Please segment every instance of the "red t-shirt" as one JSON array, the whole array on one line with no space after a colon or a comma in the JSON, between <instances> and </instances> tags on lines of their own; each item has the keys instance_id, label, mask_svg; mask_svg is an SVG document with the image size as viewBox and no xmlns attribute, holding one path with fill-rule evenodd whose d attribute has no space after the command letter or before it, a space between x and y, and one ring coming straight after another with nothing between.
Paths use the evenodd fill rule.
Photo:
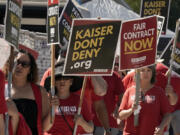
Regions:
<instances>
[{"instance_id":1,"label":"red t-shirt","mask_svg":"<svg viewBox=\"0 0 180 135\"><path fill-rule=\"evenodd\" d=\"M92 108L93 110L92 106L93 102L100 100L104 99L103 98L103 96L99 96L94 93L94 89L93 85L91 81L91 79L89 76L87 79L86 87L84 95L84 99L86 100L87 104L88 107L91 112L92 112ZM78 94L76 95L80 95L81 94L81 90L78 91L74 93Z\"/></svg>"},{"instance_id":2,"label":"red t-shirt","mask_svg":"<svg viewBox=\"0 0 180 135\"><path fill-rule=\"evenodd\" d=\"M119 98L119 95L124 93L124 89L121 78L120 77L118 74L119 73L113 72L113 75L111 76L106 76L102 77L106 80L108 86L107 93L104 97L104 101L105 103L107 108L109 121L110 127L116 128L118 127L117 124L116 120L114 119L112 115L116 107L117 102L117 98ZM94 120L93 118L94 125L98 126L102 126L97 117L95 112L93 112L95 115Z\"/></svg>"},{"instance_id":3,"label":"red t-shirt","mask_svg":"<svg viewBox=\"0 0 180 135\"><path fill-rule=\"evenodd\" d=\"M67 124L63 118L61 114L63 114L60 112L62 111L65 117L72 129L74 129L74 115L78 114L77 113L80 97L77 95L73 93L71 93L70 97L66 99L62 100L62 99L59 100L60 102L61 111L60 109L58 109L55 114L55 119L54 123L52 127L48 132L48 134L53 135L72 135L72 133L70 129ZM86 121L88 121L92 120L92 115L91 115L86 103L84 101L82 108L81 113L83 117ZM83 129L82 127L78 126L77 133L77 135L79 134L86 133ZM47 132L46 134L43 135L47 135Z\"/></svg>"},{"instance_id":4,"label":"red t-shirt","mask_svg":"<svg viewBox=\"0 0 180 135\"><path fill-rule=\"evenodd\" d=\"M166 74L167 70L168 72L168 67L161 63L157 63L156 67L156 71L159 72L164 73L162 74Z\"/></svg>"},{"instance_id":5,"label":"red t-shirt","mask_svg":"<svg viewBox=\"0 0 180 135\"><path fill-rule=\"evenodd\" d=\"M48 68L43 75L43 76L40 82L40 85L44 87L44 84L47 77L51 76L51 68Z\"/></svg>"},{"instance_id":6,"label":"red t-shirt","mask_svg":"<svg viewBox=\"0 0 180 135\"><path fill-rule=\"evenodd\" d=\"M0 114L2 114L8 111L7 110L6 104L4 91L5 87L5 78L3 73L0 69Z\"/></svg>"},{"instance_id":7,"label":"red t-shirt","mask_svg":"<svg viewBox=\"0 0 180 135\"><path fill-rule=\"evenodd\" d=\"M174 76L172 77L171 78L171 82L170 83L172 86L174 90L178 96L179 97L177 103L176 104L172 106L173 110L173 111L178 110L180 110L180 78L175 76Z\"/></svg>"},{"instance_id":8,"label":"red t-shirt","mask_svg":"<svg viewBox=\"0 0 180 135\"><path fill-rule=\"evenodd\" d=\"M167 97L166 98L164 91L159 87L155 86L149 90L145 93L145 101L140 103L141 107L142 107L140 111L139 118L139 123L138 127L134 127L134 114L131 115L125 120L125 124L124 131L123 135L153 135L154 131L155 131L155 127L159 126L160 123L162 118L165 114L170 112L170 106ZM120 107L119 111L126 110L130 108L134 102L135 96L135 88L133 85L131 88L127 89L123 97Z\"/></svg>"},{"instance_id":9,"label":"red t-shirt","mask_svg":"<svg viewBox=\"0 0 180 135\"><path fill-rule=\"evenodd\" d=\"M128 74L123 78L122 82L123 80L123 83L125 90L129 88L134 85L135 85L135 80L134 82L135 79L134 78L135 72L132 72ZM166 85L167 79L165 75L159 72L156 72L156 80L155 85L160 87L164 89L165 89Z\"/></svg>"}]
</instances>

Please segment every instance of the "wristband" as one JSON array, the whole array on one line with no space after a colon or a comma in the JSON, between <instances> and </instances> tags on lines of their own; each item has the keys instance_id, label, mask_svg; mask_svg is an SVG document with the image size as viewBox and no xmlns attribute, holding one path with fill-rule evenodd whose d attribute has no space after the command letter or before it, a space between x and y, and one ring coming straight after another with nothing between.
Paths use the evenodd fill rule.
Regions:
<instances>
[{"instance_id":1,"label":"wristband","mask_svg":"<svg viewBox=\"0 0 180 135\"><path fill-rule=\"evenodd\" d=\"M107 131L105 132L111 133L111 128L108 128L104 130Z\"/></svg>"}]
</instances>

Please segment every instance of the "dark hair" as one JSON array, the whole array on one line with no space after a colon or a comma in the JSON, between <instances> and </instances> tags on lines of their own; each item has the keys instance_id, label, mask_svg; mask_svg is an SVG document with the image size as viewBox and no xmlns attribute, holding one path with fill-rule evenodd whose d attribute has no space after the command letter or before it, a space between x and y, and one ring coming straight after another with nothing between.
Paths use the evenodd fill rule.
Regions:
<instances>
[{"instance_id":1,"label":"dark hair","mask_svg":"<svg viewBox=\"0 0 180 135\"><path fill-rule=\"evenodd\" d=\"M68 77L69 79L73 79L73 82L70 88L70 92L75 92L81 89L82 87L83 82L83 78L78 76L63 76L63 75L59 73L60 74L56 74L55 77L55 79L56 81L61 79L63 77ZM48 92L49 92L51 88L51 76L50 76L48 77L47 77L44 84L44 89L45 87ZM56 93L57 93L57 89L55 88Z\"/></svg>"},{"instance_id":2,"label":"dark hair","mask_svg":"<svg viewBox=\"0 0 180 135\"><path fill-rule=\"evenodd\" d=\"M154 84L156 81L156 65L151 65L153 66L148 66L148 69L149 67L152 71L152 77L150 82L152 83L150 84Z\"/></svg>"},{"instance_id":3,"label":"dark hair","mask_svg":"<svg viewBox=\"0 0 180 135\"><path fill-rule=\"evenodd\" d=\"M20 50L19 53L21 53L25 54L29 57L30 61L30 72L27 77L27 81L30 82L37 83L39 78L38 77L38 70L36 62L34 57L28 52L24 50Z\"/></svg>"}]
</instances>

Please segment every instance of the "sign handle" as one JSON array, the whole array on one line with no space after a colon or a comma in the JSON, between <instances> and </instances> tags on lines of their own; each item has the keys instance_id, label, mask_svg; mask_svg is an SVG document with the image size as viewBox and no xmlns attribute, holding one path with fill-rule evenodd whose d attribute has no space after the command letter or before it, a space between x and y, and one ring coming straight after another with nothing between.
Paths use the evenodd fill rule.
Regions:
<instances>
[{"instance_id":1,"label":"sign handle","mask_svg":"<svg viewBox=\"0 0 180 135\"><path fill-rule=\"evenodd\" d=\"M55 94L55 44L52 44L51 47L51 96L53 97ZM53 105L51 108L51 116L50 121L52 124L52 118L55 114Z\"/></svg>"},{"instance_id":2,"label":"sign handle","mask_svg":"<svg viewBox=\"0 0 180 135\"><path fill-rule=\"evenodd\" d=\"M81 114L81 110L84 96L86 86L87 80L87 76L85 76L83 82L83 84L80 97L80 103L79 103L77 115L80 115ZM74 131L73 130L73 135L76 135L77 127L79 125L75 124Z\"/></svg>"},{"instance_id":3,"label":"sign handle","mask_svg":"<svg viewBox=\"0 0 180 135\"><path fill-rule=\"evenodd\" d=\"M174 39L172 51L171 55L170 66L168 72L167 70L168 74L168 84L170 84L170 81L172 69L172 63L175 50L178 36L178 30L180 23L180 18L176 23L176 30L174 31L176 31Z\"/></svg>"},{"instance_id":4,"label":"sign handle","mask_svg":"<svg viewBox=\"0 0 180 135\"><path fill-rule=\"evenodd\" d=\"M14 63L14 48L15 47L11 46L11 52L9 60L9 65L8 80L8 98L11 98L11 94L12 80L12 74ZM9 135L9 129L8 131L9 123L9 117L8 113L5 113L5 135Z\"/></svg>"},{"instance_id":5,"label":"sign handle","mask_svg":"<svg viewBox=\"0 0 180 135\"><path fill-rule=\"evenodd\" d=\"M140 73L139 69L135 69L137 70L134 72L136 72L135 77L136 83L136 87L135 100L135 104L138 105L139 103L140 89ZM134 115L134 125L135 127L139 125L139 114L135 114L137 115Z\"/></svg>"}]
</instances>

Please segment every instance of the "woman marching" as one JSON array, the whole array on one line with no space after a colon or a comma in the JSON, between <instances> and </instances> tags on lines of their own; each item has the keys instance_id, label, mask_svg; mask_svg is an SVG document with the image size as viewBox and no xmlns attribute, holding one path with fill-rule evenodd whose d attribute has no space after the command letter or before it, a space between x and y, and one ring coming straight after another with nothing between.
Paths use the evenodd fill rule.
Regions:
<instances>
[{"instance_id":1,"label":"woman marching","mask_svg":"<svg viewBox=\"0 0 180 135\"><path fill-rule=\"evenodd\" d=\"M83 78L75 76L63 76L60 71L61 67L57 66L55 69L55 79L56 95L52 100L51 98L51 103L52 105L56 105L55 118L54 123L52 127L48 132L44 133L44 135L72 135L75 124L75 122L78 126L78 129L76 133L77 135L87 133L92 133L94 127L92 121L92 117L85 101L82 106L82 115L78 116L76 115L77 113L80 97L76 94L72 92L74 92L81 89L83 80ZM45 88L50 91L50 83L51 77L48 77L45 81Z\"/></svg>"},{"instance_id":2,"label":"woman marching","mask_svg":"<svg viewBox=\"0 0 180 135\"><path fill-rule=\"evenodd\" d=\"M139 69L140 71L140 89L141 97L139 105L141 109L140 108L139 117L139 124L136 128L134 125L134 112L138 107L139 106L135 104L135 85L127 89L122 100L119 110L119 117L121 120L125 120L125 125L123 133L123 135L162 135L164 129L170 121L171 119L170 110L170 106L167 98L163 89L154 85L155 81L155 67L154 65L152 66L146 67Z\"/></svg>"},{"instance_id":3,"label":"woman marching","mask_svg":"<svg viewBox=\"0 0 180 135\"><path fill-rule=\"evenodd\" d=\"M15 106L19 112L24 117L27 124L31 130L32 134L33 135L42 135L42 132L45 131L49 130L49 129L52 125L50 122L50 104L49 100L48 95L45 89L37 85L36 84L38 80L38 71L36 63L34 57L29 53L22 50L20 50L15 59L15 66L13 72L12 82L11 97L16 106Z\"/></svg>"}]
</instances>

